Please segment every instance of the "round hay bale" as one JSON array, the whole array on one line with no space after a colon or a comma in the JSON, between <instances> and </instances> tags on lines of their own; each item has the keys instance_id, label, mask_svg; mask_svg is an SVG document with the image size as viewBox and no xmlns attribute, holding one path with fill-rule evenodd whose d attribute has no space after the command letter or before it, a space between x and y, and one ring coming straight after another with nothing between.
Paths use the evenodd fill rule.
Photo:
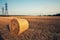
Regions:
<instances>
[{"instance_id":1,"label":"round hay bale","mask_svg":"<svg viewBox=\"0 0 60 40\"><path fill-rule=\"evenodd\" d=\"M23 32L29 28L29 24L27 20L25 19L12 19L10 22L9 26L10 30L11 33L17 35L19 35Z\"/></svg>"},{"instance_id":2,"label":"round hay bale","mask_svg":"<svg viewBox=\"0 0 60 40\"><path fill-rule=\"evenodd\" d=\"M29 28L29 24L27 20L25 19L20 19L13 17L0 17L0 23L3 27L4 24L4 28L6 26L7 27L8 26L9 33L17 35L19 35L23 32Z\"/></svg>"}]
</instances>

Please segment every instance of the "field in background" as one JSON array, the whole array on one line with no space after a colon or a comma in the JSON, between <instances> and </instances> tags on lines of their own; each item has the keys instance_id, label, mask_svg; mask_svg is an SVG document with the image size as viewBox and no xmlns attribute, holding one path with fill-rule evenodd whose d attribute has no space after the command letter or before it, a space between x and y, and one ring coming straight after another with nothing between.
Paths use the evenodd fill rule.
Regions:
<instances>
[{"instance_id":1,"label":"field in background","mask_svg":"<svg viewBox=\"0 0 60 40\"><path fill-rule=\"evenodd\" d=\"M9 16L12 17L16 17L20 19L21 18L27 19L29 23L29 29L27 30L19 36L11 35L10 33L6 33L8 32L6 28L7 27L1 27L0 25L0 30L2 37L6 40L54 40L55 39L60 40L60 16Z\"/></svg>"}]
</instances>

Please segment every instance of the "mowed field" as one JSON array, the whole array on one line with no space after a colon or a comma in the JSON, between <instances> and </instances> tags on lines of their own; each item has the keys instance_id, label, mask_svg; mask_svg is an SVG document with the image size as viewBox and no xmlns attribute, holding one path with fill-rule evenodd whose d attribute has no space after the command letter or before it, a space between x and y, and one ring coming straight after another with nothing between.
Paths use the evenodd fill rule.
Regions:
<instances>
[{"instance_id":1,"label":"mowed field","mask_svg":"<svg viewBox=\"0 0 60 40\"><path fill-rule=\"evenodd\" d=\"M21 18L27 19L29 23L29 29L25 31L25 32L18 36L14 35L11 35L9 32L8 34L8 29L7 28L3 26L4 27L0 26L0 33L1 37L5 40L60 40L60 16L12 16L10 17L15 17L20 19ZM1 25L1 24L0 23L0 25Z\"/></svg>"}]
</instances>

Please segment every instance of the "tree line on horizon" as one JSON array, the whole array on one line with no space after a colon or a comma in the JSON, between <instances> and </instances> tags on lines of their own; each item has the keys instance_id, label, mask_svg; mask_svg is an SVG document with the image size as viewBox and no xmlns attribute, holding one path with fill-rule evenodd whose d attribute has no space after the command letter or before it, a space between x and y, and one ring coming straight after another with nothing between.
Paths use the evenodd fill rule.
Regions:
<instances>
[{"instance_id":1,"label":"tree line on horizon","mask_svg":"<svg viewBox=\"0 0 60 40\"><path fill-rule=\"evenodd\" d=\"M60 13L56 13L58 14L48 15L42 15L45 16L60 16Z\"/></svg>"},{"instance_id":2,"label":"tree line on horizon","mask_svg":"<svg viewBox=\"0 0 60 40\"><path fill-rule=\"evenodd\" d=\"M60 16L60 13L56 13L58 14L48 15L37 15L40 16ZM0 16L14 16L14 15L1 15ZM21 16L30 16L28 15L20 15ZM20 16L19 15L15 15L16 16Z\"/></svg>"}]
</instances>

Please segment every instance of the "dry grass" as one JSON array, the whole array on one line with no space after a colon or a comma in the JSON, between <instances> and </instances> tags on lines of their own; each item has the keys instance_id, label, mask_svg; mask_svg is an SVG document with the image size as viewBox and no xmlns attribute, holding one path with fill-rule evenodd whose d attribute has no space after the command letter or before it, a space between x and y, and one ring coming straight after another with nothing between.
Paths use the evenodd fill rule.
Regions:
<instances>
[{"instance_id":1,"label":"dry grass","mask_svg":"<svg viewBox=\"0 0 60 40\"><path fill-rule=\"evenodd\" d=\"M56 32L57 39L60 40L60 17L53 16L55 17L51 16L53 17L45 16L47 17L41 16L43 17L39 16L33 16L29 17L31 16L25 17L27 16L22 16L17 18L24 18L28 20L30 25L29 24L29 29L23 33L19 36L13 35L9 33L7 32L9 32L7 28L5 27L1 27L0 25L0 29L2 37L6 40L54 40L55 37L53 37Z\"/></svg>"}]
</instances>

